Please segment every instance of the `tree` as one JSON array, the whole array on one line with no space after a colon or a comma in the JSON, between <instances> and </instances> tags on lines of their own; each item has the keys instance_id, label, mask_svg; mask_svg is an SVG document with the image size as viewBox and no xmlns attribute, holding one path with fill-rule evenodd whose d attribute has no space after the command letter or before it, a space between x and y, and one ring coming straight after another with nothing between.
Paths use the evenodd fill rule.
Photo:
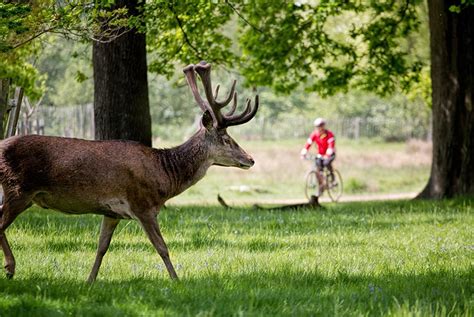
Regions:
<instances>
[{"instance_id":1,"label":"tree","mask_svg":"<svg viewBox=\"0 0 474 317\"><path fill-rule=\"evenodd\" d=\"M31 45L33 39L37 38L41 32L37 24L35 24L32 14L33 8L29 5L18 3L8 3L0 2L0 79L8 79L12 86L20 86L24 88L27 93L33 97L37 97L41 94L38 83L39 75L36 69L28 59L35 51L35 46ZM42 7L36 7L36 12L42 12Z\"/></svg>"},{"instance_id":2,"label":"tree","mask_svg":"<svg viewBox=\"0 0 474 317\"><path fill-rule=\"evenodd\" d=\"M433 128L433 157L430 180L420 195L423 198L434 198L451 197L457 195L474 195L474 99L474 6L467 6L456 12L451 12L457 1L435 0L428 0L429 9L431 40L431 64Z\"/></svg>"},{"instance_id":3,"label":"tree","mask_svg":"<svg viewBox=\"0 0 474 317\"><path fill-rule=\"evenodd\" d=\"M108 37L104 37L98 41L93 42L94 94L95 139L122 139L135 140L151 147L151 119L149 107L147 73L146 38L144 33L140 33L132 27L118 37L109 41ZM138 0L118 0L110 9L126 8L128 16L133 17L138 15L140 8Z\"/></svg>"}]
</instances>

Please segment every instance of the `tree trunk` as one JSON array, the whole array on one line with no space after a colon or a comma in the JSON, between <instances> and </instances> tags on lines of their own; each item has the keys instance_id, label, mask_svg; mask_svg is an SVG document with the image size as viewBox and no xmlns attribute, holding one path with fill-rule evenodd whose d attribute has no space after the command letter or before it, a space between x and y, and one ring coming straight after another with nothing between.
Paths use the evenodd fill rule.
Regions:
<instances>
[{"instance_id":1,"label":"tree trunk","mask_svg":"<svg viewBox=\"0 0 474 317\"><path fill-rule=\"evenodd\" d=\"M463 195L474 196L474 124L473 101L474 79L474 62L473 58L474 48L474 6L465 7L458 13L451 13L448 8L457 1L437 0L428 0L429 11L431 40L431 62L433 129L433 153L431 175L427 185L420 194L419 198L443 198Z\"/></svg>"},{"instance_id":2,"label":"tree trunk","mask_svg":"<svg viewBox=\"0 0 474 317\"><path fill-rule=\"evenodd\" d=\"M133 29L108 43L93 42L94 93L94 105L95 139L124 139L137 141L151 147L151 119L149 107L147 76L146 47L146 39L144 34L138 33ZM117 0L115 8L127 6L130 15L138 15L138 0Z\"/></svg>"}]
</instances>

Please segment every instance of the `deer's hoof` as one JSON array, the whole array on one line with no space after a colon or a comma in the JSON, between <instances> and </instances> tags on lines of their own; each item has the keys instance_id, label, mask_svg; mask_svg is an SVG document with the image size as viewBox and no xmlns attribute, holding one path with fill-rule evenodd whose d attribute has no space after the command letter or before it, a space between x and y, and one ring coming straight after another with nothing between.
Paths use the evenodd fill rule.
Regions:
<instances>
[{"instance_id":1,"label":"deer's hoof","mask_svg":"<svg viewBox=\"0 0 474 317\"><path fill-rule=\"evenodd\" d=\"M15 273L15 264L9 263L8 263L4 266L5 272L6 270L6 275L7 279L12 279Z\"/></svg>"}]
</instances>

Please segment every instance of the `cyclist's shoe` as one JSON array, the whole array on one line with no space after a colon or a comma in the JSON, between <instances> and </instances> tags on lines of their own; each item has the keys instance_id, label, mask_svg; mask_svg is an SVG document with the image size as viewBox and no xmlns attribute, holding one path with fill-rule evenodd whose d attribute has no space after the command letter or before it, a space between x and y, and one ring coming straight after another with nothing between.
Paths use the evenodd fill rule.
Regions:
<instances>
[{"instance_id":1,"label":"cyclist's shoe","mask_svg":"<svg viewBox=\"0 0 474 317\"><path fill-rule=\"evenodd\" d=\"M338 184L335 177L334 173L330 173L329 178L329 185L330 183L329 187L332 188L337 187L338 185Z\"/></svg>"}]
</instances>

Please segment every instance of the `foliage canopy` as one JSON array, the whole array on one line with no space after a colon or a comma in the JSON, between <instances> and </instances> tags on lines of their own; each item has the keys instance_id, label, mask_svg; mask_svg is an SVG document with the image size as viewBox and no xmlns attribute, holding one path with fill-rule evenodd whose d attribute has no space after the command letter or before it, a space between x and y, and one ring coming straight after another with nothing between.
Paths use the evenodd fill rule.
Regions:
<instances>
[{"instance_id":1,"label":"foliage canopy","mask_svg":"<svg viewBox=\"0 0 474 317\"><path fill-rule=\"evenodd\" d=\"M170 76L174 71L174 62L187 63L202 59L228 67L236 68L244 75L249 86L268 86L277 91L288 93L301 84L307 91L314 91L324 96L354 88L372 91L384 95L400 90L407 90L418 81L421 70L427 59L426 52L417 51L415 36L425 9L422 0L353 2L341 0L306 1L302 0L273 2L270 6L266 0L224 1L211 1L201 0L173 1L153 0L143 3L139 17L128 17L125 8L107 12L104 8L114 3L114 0L96 1L93 5L83 0L70 0L58 2L49 0L45 1L33 1L27 4L9 3L0 5L1 23L0 49L7 72L0 75L12 77L20 85L33 88L35 71L29 58L34 47L30 42L44 33L59 33L68 37L98 40L117 36L128 27L134 27L147 34L149 57L149 69L153 72ZM105 24L108 28L106 36L102 34Z\"/></svg>"}]
</instances>

